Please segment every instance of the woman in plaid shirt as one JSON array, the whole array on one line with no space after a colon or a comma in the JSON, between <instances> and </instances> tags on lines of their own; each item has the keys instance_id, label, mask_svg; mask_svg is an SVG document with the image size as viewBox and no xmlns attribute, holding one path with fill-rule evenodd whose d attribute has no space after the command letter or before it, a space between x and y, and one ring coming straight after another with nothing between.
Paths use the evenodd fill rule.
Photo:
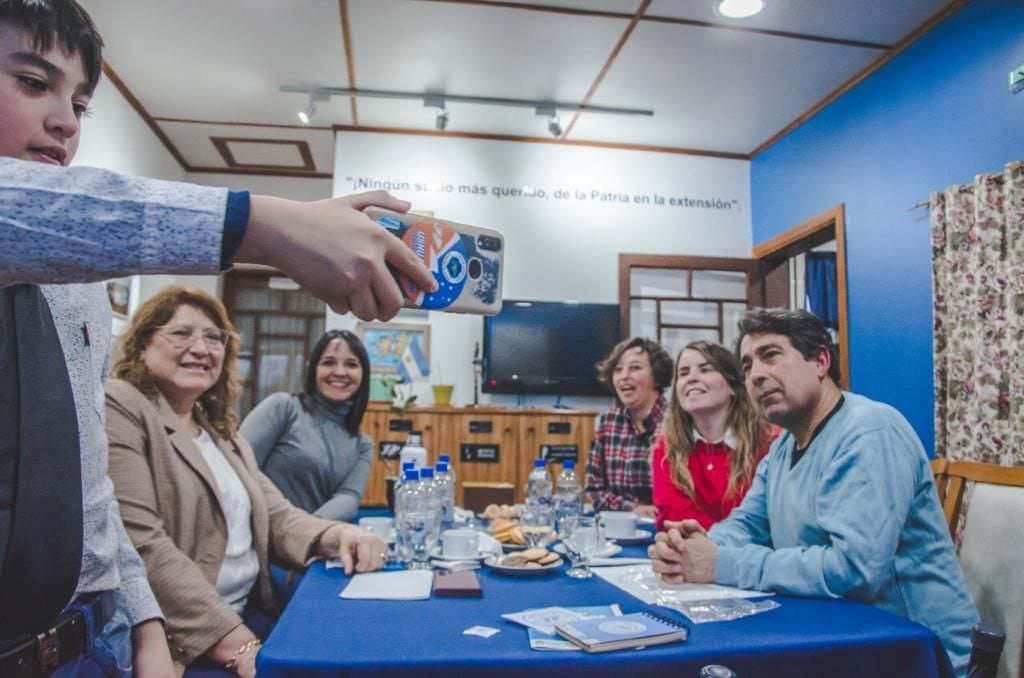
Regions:
<instances>
[{"instance_id":1,"label":"woman in plaid shirt","mask_svg":"<svg viewBox=\"0 0 1024 678\"><path fill-rule=\"evenodd\" d=\"M660 428L667 403L662 393L672 382L673 362L667 352L654 341L637 337L619 343L605 360L597 365L599 379L613 390L617 402L613 408L598 418L586 472L586 489L596 510L631 510L640 515L654 517L657 512L652 503L652 482L650 464L650 448Z\"/></svg>"}]
</instances>

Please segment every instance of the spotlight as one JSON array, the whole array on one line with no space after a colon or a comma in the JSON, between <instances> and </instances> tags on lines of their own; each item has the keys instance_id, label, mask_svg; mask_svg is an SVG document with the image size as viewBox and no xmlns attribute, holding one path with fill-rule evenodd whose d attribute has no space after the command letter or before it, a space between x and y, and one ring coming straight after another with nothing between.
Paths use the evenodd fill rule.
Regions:
<instances>
[{"instance_id":1,"label":"spotlight","mask_svg":"<svg viewBox=\"0 0 1024 678\"><path fill-rule=\"evenodd\" d=\"M308 103L306 109L298 111L297 115L301 123L308 125L316 113L316 107L315 102L316 98L315 93L310 92Z\"/></svg>"},{"instance_id":2,"label":"spotlight","mask_svg":"<svg viewBox=\"0 0 1024 678\"><path fill-rule=\"evenodd\" d=\"M435 125L438 130L443 131L445 130L448 124L449 120L449 113L446 108L441 108L438 112L435 119Z\"/></svg>"},{"instance_id":3,"label":"spotlight","mask_svg":"<svg viewBox=\"0 0 1024 678\"><path fill-rule=\"evenodd\" d=\"M557 114L552 114L549 120L548 125L548 130L552 136L557 138L561 136L563 132L559 119Z\"/></svg>"}]
</instances>

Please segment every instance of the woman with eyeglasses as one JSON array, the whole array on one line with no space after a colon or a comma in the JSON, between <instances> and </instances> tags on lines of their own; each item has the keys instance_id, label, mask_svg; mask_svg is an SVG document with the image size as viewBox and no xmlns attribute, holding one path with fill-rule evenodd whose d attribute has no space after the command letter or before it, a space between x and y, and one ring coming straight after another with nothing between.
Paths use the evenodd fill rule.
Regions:
<instances>
[{"instance_id":1,"label":"woman with eyeglasses","mask_svg":"<svg viewBox=\"0 0 1024 678\"><path fill-rule=\"evenodd\" d=\"M241 425L240 433L252 447L261 469L293 504L313 514L327 519L351 521L357 513L370 472L373 450L372 441L359 431L369 398L369 359L366 349L358 337L348 330L331 330L323 335L313 347L307 366L303 392L298 394L276 393L265 399L250 412Z\"/></svg>"},{"instance_id":2,"label":"woman with eyeglasses","mask_svg":"<svg viewBox=\"0 0 1024 678\"><path fill-rule=\"evenodd\" d=\"M372 571L381 567L386 547L378 538L354 526L315 517L291 505L260 470L249 445L236 433L235 405L240 385L235 369L238 341L221 301L200 290L172 287L162 291L139 307L122 339L122 354L106 387L107 429L110 446L110 472L126 529L146 566L151 587L164 614L171 652L178 665L189 667L185 675L255 674L255 656L279 609L273 597L268 569L270 558L284 567L301 568L311 557L341 558L347 573Z\"/></svg>"}]
</instances>

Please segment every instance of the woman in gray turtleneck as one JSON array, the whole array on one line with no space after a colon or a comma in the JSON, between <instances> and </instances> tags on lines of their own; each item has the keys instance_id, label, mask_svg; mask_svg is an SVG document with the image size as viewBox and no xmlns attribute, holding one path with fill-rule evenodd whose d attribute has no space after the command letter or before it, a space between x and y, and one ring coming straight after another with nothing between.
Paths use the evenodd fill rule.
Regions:
<instances>
[{"instance_id":1,"label":"woman in gray turtleneck","mask_svg":"<svg viewBox=\"0 0 1024 678\"><path fill-rule=\"evenodd\" d=\"M351 522L356 515L370 472L373 449L372 440L358 432L369 398L369 362L366 350L359 338L349 331L333 330L323 335L313 348L307 368L303 394L277 393L269 396L252 410L241 425L240 433L251 445L262 470L294 505L323 518Z\"/></svg>"}]
</instances>

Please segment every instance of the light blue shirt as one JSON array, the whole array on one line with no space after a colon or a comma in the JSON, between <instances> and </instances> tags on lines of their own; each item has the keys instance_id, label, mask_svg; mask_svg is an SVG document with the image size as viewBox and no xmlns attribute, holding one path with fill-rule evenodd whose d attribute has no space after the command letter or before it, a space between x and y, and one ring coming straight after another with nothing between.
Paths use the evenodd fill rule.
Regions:
<instances>
[{"instance_id":1,"label":"light blue shirt","mask_svg":"<svg viewBox=\"0 0 1024 678\"><path fill-rule=\"evenodd\" d=\"M720 584L808 597L843 598L863 601L926 626L939 637L959 675L965 673L970 651L970 635L978 616L962 574L938 499L929 462L922 444L904 417L895 408L846 392L845 401L813 439L803 457L791 468L795 439L789 431L780 436L760 464L751 487L742 504L708 533L719 546L715 567L715 581Z\"/></svg>"},{"instance_id":2,"label":"light blue shirt","mask_svg":"<svg viewBox=\"0 0 1024 678\"><path fill-rule=\"evenodd\" d=\"M4 157L0 159L0 285L39 283L60 339L63 355L51 356L55 363L63 360L67 366L77 413L81 455L84 542L81 571L75 595L113 590L131 625L162 616L148 584L145 569L125 530L107 471L108 445L104 424L105 406L103 386L111 345L111 310L103 284L71 284L147 272L217 274L227 199L227 190L125 176L89 167L61 168Z\"/></svg>"}]
</instances>

